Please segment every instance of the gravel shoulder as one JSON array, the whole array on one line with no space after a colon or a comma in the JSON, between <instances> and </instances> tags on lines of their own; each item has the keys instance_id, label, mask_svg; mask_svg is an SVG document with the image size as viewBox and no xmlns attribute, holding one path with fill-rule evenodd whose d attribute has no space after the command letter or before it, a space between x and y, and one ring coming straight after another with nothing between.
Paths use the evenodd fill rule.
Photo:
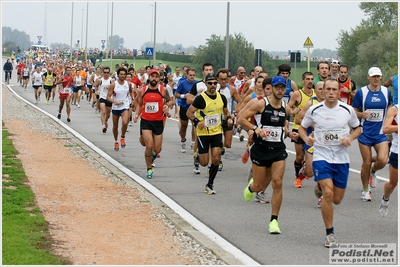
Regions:
<instances>
[{"instance_id":1,"label":"gravel shoulder","mask_svg":"<svg viewBox=\"0 0 400 267\"><path fill-rule=\"evenodd\" d=\"M35 194L37 204L49 225L50 234L54 240L53 249L54 253L67 258L75 265L91 264L102 265L222 265L227 264L212 251L195 240L193 236L169 219L176 215L135 182L118 172L116 168L106 162L55 122L16 98L3 85L2 96L2 114L3 128L9 130L14 145L19 152L18 156L21 160L28 179L28 184ZM56 102L50 104L57 106Z\"/></svg>"}]
</instances>

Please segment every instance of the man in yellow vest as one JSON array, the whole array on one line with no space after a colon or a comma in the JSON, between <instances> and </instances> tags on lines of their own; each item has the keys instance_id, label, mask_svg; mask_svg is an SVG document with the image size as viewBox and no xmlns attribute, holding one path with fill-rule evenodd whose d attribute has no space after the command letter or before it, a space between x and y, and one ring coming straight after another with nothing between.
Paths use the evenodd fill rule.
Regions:
<instances>
[{"instance_id":1,"label":"man in yellow vest","mask_svg":"<svg viewBox=\"0 0 400 267\"><path fill-rule=\"evenodd\" d=\"M226 121L227 126L233 126L233 120L227 107L227 100L225 96L216 91L218 82L215 74L211 73L204 78L207 89L197 96L196 97L186 113L187 117L191 120L196 130L198 141L198 162L203 166L207 166L209 159L209 148L211 154L212 164L209 171L209 179L204 192L210 195L215 194L214 186L214 182L218 169L221 158L222 142L223 130L222 126L223 122L223 117Z\"/></svg>"},{"instance_id":2,"label":"man in yellow vest","mask_svg":"<svg viewBox=\"0 0 400 267\"><path fill-rule=\"evenodd\" d=\"M52 68L50 66L47 70L47 72L43 73L43 85L45 92L45 103L49 105L50 101L49 101L55 81L55 75Z\"/></svg>"}]
</instances>

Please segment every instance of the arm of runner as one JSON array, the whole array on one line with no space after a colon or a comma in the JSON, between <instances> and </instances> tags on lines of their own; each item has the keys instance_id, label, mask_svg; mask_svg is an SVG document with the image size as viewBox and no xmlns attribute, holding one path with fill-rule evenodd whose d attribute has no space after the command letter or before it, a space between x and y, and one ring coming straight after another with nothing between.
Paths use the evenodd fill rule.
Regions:
<instances>
[{"instance_id":1,"label":"arm of runner","mask_svg":"<svg viewBox=\"0 0 400 267\"><path fill-rule=\"evenodd\" d=\"M396 117L398 113L398 109L394 106L395 107L391 107L388 111L383 124L383 132L384 134L388 134L396 132L397 134L398 130L398 125L396 124L392 124L396 121L394 121L395 115Z\"/></svg>"}]
</instances>

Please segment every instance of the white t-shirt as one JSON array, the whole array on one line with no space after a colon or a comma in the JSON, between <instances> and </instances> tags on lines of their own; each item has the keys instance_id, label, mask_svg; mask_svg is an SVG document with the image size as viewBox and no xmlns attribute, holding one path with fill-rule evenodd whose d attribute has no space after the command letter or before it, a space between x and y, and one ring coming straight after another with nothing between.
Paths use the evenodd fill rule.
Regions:
<instances>
[{"instance_id":1,"label":"white t-shirt","mask_svg":"<svg viewBox=\"0 0 400 267\"><path fill-rule=\"evenodd\" d=\"M358 127L360 123L353 108L345 103L339 102L335 107L331 108L326 106L325 101L311 107L306 113L302 121L301 126L307 128L314 124L314 136L315 140L314 145L313 161L318 161L322 160L332 164L337 164L350 163L348 148L340 144L342 139L350 135L350 127L354 128Z\"/></svg>"},{"instance_id":2,"label":"white t-shirt","mask_svg":"<svg viewBox=\"0 0 400 267\"><path fill-rule=\"evenodd\" d=\"M33 81L33 85L36 86L42 86L43 81L42 78L42 74L40 71L38 74L36 70L32 75Z\"/></svg>"}]
</instances>

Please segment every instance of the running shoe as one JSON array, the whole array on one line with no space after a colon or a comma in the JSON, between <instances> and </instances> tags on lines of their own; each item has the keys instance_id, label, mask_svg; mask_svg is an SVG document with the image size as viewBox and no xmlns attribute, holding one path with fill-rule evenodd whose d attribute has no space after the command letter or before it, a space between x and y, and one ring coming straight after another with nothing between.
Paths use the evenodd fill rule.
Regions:
<instances>
[{"instance_id":1,"label":"running shoe","mask_svg":"<svg viewBox=\"0 0 400 267\"><path fill-rule=\"evenodd\" d=\"M81 108L79 104L76 105L78 106L76 107Z\"/></svg>"},{"instance_id":2,"label":"running shoe","mask_svg":"<svg viewBox=\"0 0 400 267\"><path fill-rule=\"evenodd\" d=\"M382 217L386 217L388 213L388 207L389 201L384 201L382 198L381 203L379 209Z\"/></svg>"},{"instance_id":3,"label":"running shoe","mask_svg":"<svg viewBox=\"0 0 400 267\"><path fill-rule=\"evenodd\" d=\"M221 151L221 155L222 157L225 153L225 147L222 147Z\"/></svg>"},{"instance_id":4,"label":"running shoe","mask_svg":"<svg viewBox=\"0 0 400 267\"><path fill-rule=\"evenodd\" d=\"M240 135L239 138L240 142L244 141L244 135Z\"/></svg>"},{"instance_id":5,"label":"running shoe","mask_svg":"<svg viewBox=\"0 0 400 267\"><path fill-rule=\"evenodd\" d=\"M194 147L194 143L195 142L191 141L190 147L193 152Z\"/></svg>"},{"instance_id":6,"label":"running shoe","mask_svg":"<svg viewBox=\"0 0 400 267\"><path fill-rule=\"evenodd\" d=\"M152 157L153 163L157 157L157 153L154 151L152 151Z\"/></svg>"},{"instance_id":7,"label":"running shoe","mask_svg":"<svg viewBox=\"0 0 400 267\"><path fill-rule=\"evenodd\" d=\"M71 122L71 120L68 116L67 121L67 122Z\"/></svg>"},{"instance_id":8,"label":"running shoe","mask_svg":"<svg viewBox=\"0 0 400 267\"><path fill-rule=\"evenodd\" d=\"M185 142L181 142L181 153L185 153L186 151L186 143Z\"/></svg>"},{"instance_id":9,"label":"running shoe","mask_svg":"<svg viewBox=\"0 0 400 267\"><path fill-rule=\"evenodd\" d=\"M117 151L119 150L119 143L117 142L115 142L114 146L114 150Z\"/></svg>"},{"instance_id":10,"label":"running shoe","mask_svg":"<svg viewBox=\"0 0 400 267\"><path fill-rule=\"evenodd\" d=\"M61 119L61 113L58 113L57 118L60 119Z\"/></svg>"},{"instance_id":11,"label":"running shoe","mask_svg":"<svg viewBox=\"0 0 400 267\"><path fill-rule=\"evenodd\" d=\"M218 167L218 171L222 171L223 169L223 164L221 160Z\"/></svg>"},{"instance_id":12,"label":"running shoe","mask_svg":"<svg viewBox=\"0 0 400 267\"><path fill-rule=\"evenodd\" d=\"M105 125L103 125L102 128L102 132L105 133L107 132L107 129Z\"/></svg>"},{"instance_id":13,"label":"running shoe","mask_svg":"<svg viewBox=\"0 0 400 267\"><path fill-rule=\"evenodd\" d=\"M332 234L326 235L324 245L327 249L328 248L337 247L336 238L335 240L335 236L332 232Z\"/></svg>"},{"instance_id":14,"label":"running shoe","mask_svg":"<svg viewBox=\"0 0 400 267\"><path fill-rule=\"evenodd\" d=\"M244 190L244 199L248 202L252 200L254 193L252 192L250 192L249 187L253 182L253 178L251 178L248 184Z\"/></svg>"},{"instance_id":15,"label":"running shoe","mask_svg":"<svg viewBox=\"0 0 400 267\"><path fill-rule=\"evenodd\" d=\"M234 136L237 132L238 133L240 134L242 130L242 126L240 124L239 126L235 128L235 131Z\"/></svg>"},{"instance_id":16,"label":"running shoe","mask_svg":"<svg viewBox=\"0 0 400 267\"><path fill-rule=\"evenodd\" d=\"M273 219L269 224L269 233L272 234L281 234L281 231L279 227L278 222L276 219Z\"/></svg>"},{"instance_id":17,"label":"running shoe","mask_svg":"<svg viewBox=\"0 0 400 267\"><path fill-rule=\"evenodd\" d=\"M375 188L377 185L378 181L376 175L376 174L371 172L370 174L369 183L369 184L371 188Z\"/></svg>"},{"instance_id":18,"label":"running shoe","mask_svg":"<svg viewBox=\"0 0 400 267\"><path fill-rule=\"evenodd\" d=\"M294 187L297 188L302 188L302 181L298 176L294 181Z\"/></svg>"},{"instance_id":19,"label":"running shoe","mask_svg":"<svg viewBox=\"0 0 400 267\"><path fill-rule=\"evenodd\" d=\"M366 202L371 201L372 201L371 193L368 189L368 191L362 191L361 197L362 201Z\"/></svg>"},{"instance_id":20,"label":"running shoe","mask_svg":"<svg viewBox=\"0 0 400 267\"><path fill-rule=\"evenodd\" d=\"M205 187L205 188L204 192L209 195L213 195L217 193L216 192L213 187L213 185L208 185L208 183Z\"/></svg>"},{"instance_id":21,"label":"running shoe","mask_svg":"<svg viewBox=\"0 0 400 267\"><path fill-rule=\"evenodd\" d=\"M196 153L194 153L193 157L194 161L194 165L198 164L197 165L200 163L199 162L199 155L197 151Z\"/></svg>"},{"instance_id":22,"label":"running shoe","mask_svg":"<svg viewBox=\"0 0 400 267\"><path fill-rule=\"evenodd\" d=\"M255 197L255 202L259 202L263 204L270 203L270 200L268 200L265 193L263 192L258 192Z\"/></svg>"},{"instance_id":23,"label":"running shoe","mask_svg":"<svg viewBox=\"0 0 400 267\"><path fill-rule=\"evenodd\" d=\"M319 208L321 208L321 205L323 200L323 196L322 196L318 199L317 206Z\"/></svg>"},{"instance_id":24,"label":"running shoe","mask_svg":"<svg viewBox=\"0 0 400 267\"><path fill-rule=\"evenodd\" d=\"M126 146L125 139L123 138L120 139L121 144L121 148L125 148Z\"/></svg>"},{"instance_id":25,"label":"running shoe","mask_svg":"<svg viewBox=\"0 0 400 267\"><path fill-rule=\"evenodd\" d=\"M317 183L314 188L314 192L316 197L319 198L322 196L322 191L318 183Z\"/></svg>"},{"instance_id":26,"label":"running shoe","mask_svg":"<svg viewBox=\"0 0 400 267\"><path fill-rule=\"evenodd\" d=\"M194 170L195 175L196 174L200 174L199 165L199 164L196 165L195 163Z\"/></svg>"},{"instance_id":27,"label":"running shoe","mask_svg":"<svg viewBox=\"0 0 400 267\"><path fill-rule=\"evenodd\" d=\"M153 167L155 167L156 166L154 162L154 160L151 165Z\"/></svg>"},{"instance_id":28,"label":"running shoe","mask_svg":"<svg viewBox=\"0 0 400 267\"><path fill-rule=\"evenodd\" d=\"M246 147L246 149L243 155L242 156L242 163L245 163L243 164L247 163L248 160L250 155L249 152L249 147Z\"/></svg>"},{"instance_id":29,"label":"running shoe","mask_svg":"<svg viewBox=\"0 0 400 267\"><path fill-rule=\"evenodd\" d=\"M210 171L211 166L209 163L207 166L207 171L206 172L208 176Z\"/></svg>"},{"instance_id":30,"label":"running shoe","mask_svg":"<svg viewBox=\"0 0 400 267\"><path fill-rule=\"evenodd\" d=\"M362 191L361 193L361 197L362 201L366 202L368 201L372 201L371 192L372 191L367 190L369 191L364 192L366 191Z\"/></svg>"},{"instance_id":31,"label":"running shoe","mask_svg":"<svg viewBox=\"0 0 400 267\"><path fill-rule=\"evenodd\" d=\"M146 178L148 179L152 179L153 177L153 169L149 169L146 174Z\"/></svg>"}]
</instances>

